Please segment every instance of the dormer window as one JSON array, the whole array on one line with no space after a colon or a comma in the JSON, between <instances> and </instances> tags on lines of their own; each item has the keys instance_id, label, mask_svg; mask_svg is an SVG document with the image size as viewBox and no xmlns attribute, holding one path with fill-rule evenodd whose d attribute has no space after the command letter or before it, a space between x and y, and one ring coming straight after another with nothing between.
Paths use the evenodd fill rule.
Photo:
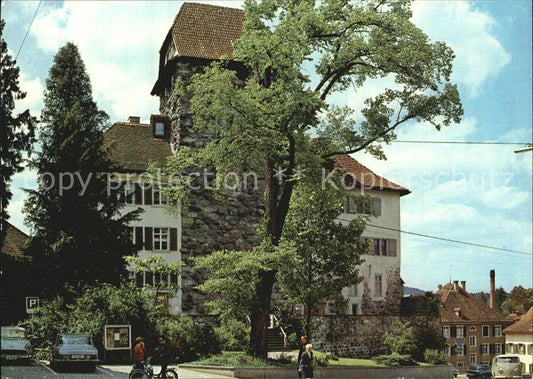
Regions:
<instances>
[{"instance_id":1,"label":"dormer window","mask_svg":"<svg viewBox=\"0 0 533 379\"><path fill-rule=\"evenodd\" d=\"M155 127L154 136L159 137L164 137L165 135L165 130L164 123L162 122L156 122Z\"/></svg>"},{"instance_id":2,"label":"dormer window","mask_svg":"<svg viewBox=\"0 0 533 379\"><path fill-rule=\"evenodd\" d=\"M164 115L151 115L150 122L152 129L153 137L157 139L170 139L171 129L170 119Z\"/></svg>"}]
</instances>

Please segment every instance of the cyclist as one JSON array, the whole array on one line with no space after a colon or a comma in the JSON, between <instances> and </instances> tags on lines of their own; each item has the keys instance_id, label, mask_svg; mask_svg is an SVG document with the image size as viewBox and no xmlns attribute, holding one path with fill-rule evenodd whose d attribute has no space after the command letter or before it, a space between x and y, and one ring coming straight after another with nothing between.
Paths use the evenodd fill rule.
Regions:
<instances>
[{"instance_id":1,"label":"cyclist","mask_svg":"<svg viewBox=\"0 0 533 379\"><path fill-rule=\"evenodd\" d=\"M171 347L167 342L164 336L158 336L158 346L155 352L156 354L155 359L161 366L161 378L166 378L166 374L167 368L171 361L172 357L172 351Z\"/></svg>"}]
</instances>

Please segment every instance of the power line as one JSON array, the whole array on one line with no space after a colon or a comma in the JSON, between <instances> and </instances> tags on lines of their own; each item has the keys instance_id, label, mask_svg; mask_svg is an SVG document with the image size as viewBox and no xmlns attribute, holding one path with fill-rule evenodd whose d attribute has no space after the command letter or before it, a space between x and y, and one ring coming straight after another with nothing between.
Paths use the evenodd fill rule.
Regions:
<instances>
[{"instance_id":1,"label":"power line","mask_svg":"<svg viewBox=\"0 0 533 379\"><path fill-rule=\"evenodd\" d=\"M37 7L35 11L32 19L24 37L19 48L17 53L15 57L15 61L16 61L23 46L28 35L32 25L35 19L40 6L42 2L42 0L40 0Z\"/></svg>"},{"instance_id":2,"label":"power line","mask_svg":"<svg viewBox=\"0 0 533 379\"><path fill-rule=\"evenodd\" d=\"M428 235L420 233L412 232L381 226L371 224L367 224L367 226L375 227L376 228L399 232L412 235L433 239L460 244L472 246L479 247L512 253L524 255L531 256L531 254L524 252L504 248L500 248L492 246L474 243L462 241L446 238L435 236Z\"/></svg>"},{"instance_id":3,"label":"power line","mask_svg":"<svg viewBox=\"0 0 533 379\"><path fill-rule=\"evenodd\" d=\"M508 142L486 141L436 141L414 140L394 140L390 142L397 143L406 143L429 144L454 144L465 145L463 144L470 145L527 145L531 145L531 142Z\"/></svg>"}]
</instances>

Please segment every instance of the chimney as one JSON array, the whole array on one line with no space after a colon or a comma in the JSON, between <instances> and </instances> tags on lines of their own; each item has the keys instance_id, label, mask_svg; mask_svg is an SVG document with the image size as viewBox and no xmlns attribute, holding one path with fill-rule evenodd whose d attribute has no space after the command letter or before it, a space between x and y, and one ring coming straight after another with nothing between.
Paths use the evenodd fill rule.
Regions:
<instances>
[{"instance_id":1,"label":"chimney","mask_svg":"<svg viewBox=\"0 0 533 379\"><path fill-rule=\"evenodd\" d=\"M439 284L438 287L439 290L442 289L442 284Z\"/></svg>"},{"instance_id":2,"label":"chimney","mask_svg":"<svg viewBox=\"0 0 533 379\"><path fill-rule=\"evenodd\" d=\"M490 294L489 305L490 309L495 309L495 270L490 270Z\"/></svg>"},{"instance_id":3,"label":"chimney","mask_svg":"<svg viewBox=\"0 0 533 379\"><path fill-rule=\"evenodd\" d=\"M456 293L458 290L458 283L460 283L456 280L457 281L453 281L453 289Z\"/></svg>"},{"instance_id":4,"label":"chimney","mask_svg":"<svg viewBox=\"0 0 533 379\"><path fill-rule=\"evenodd\" d=\"M140 117L138 116L129 116L128 121L129 123L133 123L138 124L140 123Z\"/></svg>"},{"instance_id":5,"label":"chimney","mask_svg":"<svg viewBox=\"0 0 533 379\"><path fill-rule=\"evenodd\" d=\"M464 289L462 290L466 292L466 281L461 281L461 288Z\"/></svg>"}]
</instances>

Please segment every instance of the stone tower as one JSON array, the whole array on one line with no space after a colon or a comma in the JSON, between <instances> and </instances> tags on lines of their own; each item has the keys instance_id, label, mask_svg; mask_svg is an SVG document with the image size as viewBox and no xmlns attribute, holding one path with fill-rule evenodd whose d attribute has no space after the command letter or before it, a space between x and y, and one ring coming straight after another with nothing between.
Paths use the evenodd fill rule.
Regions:
<instances>
[{"instance_id":1,"label":"stone tower","mask_svg":"<svg viewBox=\"0 0 533 379\"><path fill-rule=\"evenodd\" d=\"M196 132L192 127L192 118L188 108L187 99L179 97L173 90L175 81L179 77L186 86L189 82L193 74L200 71L207 65L223 57L233 57L233 42L242 32L244 14L242 10L195 3L184 3L181 8L161 47L159 59L159 74L151 94L160 97L160 113L170 119L171 130L170 134L172 151L177 152L182 145L194 148L202 147L210 139L209 135ZM180 251L184 264L181 283L183 312L190 314L204 313L206 296L195 288L202 280L202 274L193 268L189 258L203 256L218 250L249 250L258 243L256 227L262 218L263 210L260 192L251 188L226 193L222 198L215 198L210 190L198 189L191 192L189 212L182 215ZM246 76L243 65L233 62L229 65L241 76Z\"/></svg>"}]
</instances>

